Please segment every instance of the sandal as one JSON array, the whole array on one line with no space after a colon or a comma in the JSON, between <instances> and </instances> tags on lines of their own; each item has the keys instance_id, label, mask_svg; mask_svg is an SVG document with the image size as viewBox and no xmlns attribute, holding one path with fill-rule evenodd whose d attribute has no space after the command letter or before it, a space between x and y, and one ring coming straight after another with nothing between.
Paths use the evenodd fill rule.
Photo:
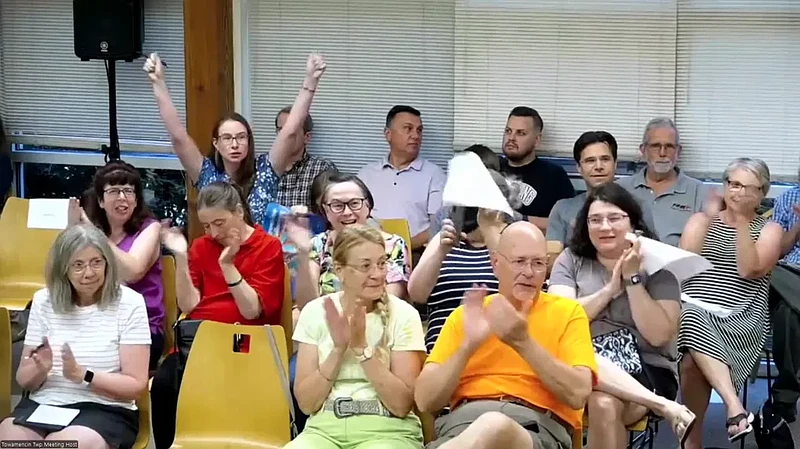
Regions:
<instances>
[{"instance_id":1,"label":"sandal","mask_svg":"<svg viewBox=\"0 0 800 449\"><path fill-rule=\"evenodd\" d=\"M696 417L687 407L676 404L674 405L679 408L679 412L669 417L665 416L668 420L673 431L677 437L680 443L680 448L683 448L686 440L696 421Z\"/></svg>"},{"instance_id":2,"label":"sandal","mask_svg":"<svg viewBox=\"0 0 800 449\"><path fill-rule=\"evenodd\" d=\"M747 426L744 430L737 433L733 435L728 436L730 442L735 442L741 440L749 434L753 432L753 428L752 424L754 420L754 415L751 413L741 413L737 415L727 419L726 422L726 430L731 427L738 427L743 419L747 421Z\"/></svg>"}]
</instances>

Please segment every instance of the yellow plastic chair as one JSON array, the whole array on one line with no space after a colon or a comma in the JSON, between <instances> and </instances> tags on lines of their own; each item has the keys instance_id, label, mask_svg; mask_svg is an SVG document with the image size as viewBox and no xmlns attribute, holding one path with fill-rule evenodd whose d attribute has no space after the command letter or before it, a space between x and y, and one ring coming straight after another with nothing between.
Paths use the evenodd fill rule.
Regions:
<instances>
[{"instance_id":1,"label":"yellow plastic chair","mask_svg":"<svg viewBox=\"0 0 800 449\"><path fill-rule=\"evenodd\" d=\"M59 230L31 229L27 228L28 200L11 197L6 203L0 218L0 307L4 307L10 310L24 310L36 291L45 287L44 270L46 261L50 248L60 231Z\"/></svg>"},{"instance_id":2,"label":"yellow plastic chair","mask_svg":"<svg viewBox=\"0 0 800 449\"><path fill-rule=\"evenodd\" d=\"M411 235L408 222L404 219L386 219L382 220L379 220L379 224L384 232L400 236L404 240L409 264L411 267L412 261Z\"/></svg>"},{"instance_id":3,"label":"yellow plastic chair","mask_svg":"<svg viewBox=\"0 0 800 449\"><path fill-rule=\"evenodd\" d=\"M0 373L0 421L11 414L11 388L13 375L12 372L12 349L10 317L8 309L0 308L0 366L4 367Z\"/></svg>"},{"instance_id":4,"label":"yellow plastic chair","mask_svg":"<svg viewBox=\"0 0 800 449\"><path fill-rule=\"evenodd\" d=\"M655 438L655 431L650 429L651 422L650 419L650 415L647 414L637 422L625 428L631 434L631 438L629 438L629 442L633 440L633 433L652 432L650 436L651 438ZM573 432L573 448L583 448L584 439L583 430L587 429L589 425L589 417L588 412L585 412L583 418L583 429ZM576 441L580 441L580 445L576 445Z\"/></svg>"},{"instance_id":5,"label":"yellow plastic chair","mask_svg":"<svg viewBox=\"0 0 800 449\"><path fill-rule=\"evenodd\" d=\"M284 329L287 348L287 354L293 354L293 342L292 338L293 330L293 320L292 316L293 302L291 287L291 274L289 268L285 264L284 290L284 294L281 312L281 325Z\"/></svg>"},{"instance_id":6,"label":"yellow plastic chair","mask_svg":"<svg viewBox=\"0 0 800 449\"><path fill-rule=\"evenodd\" d=\"M132 449L147 449L149 445L151 432L150 419L150 400L149 391L145 391L142 395L136 402L137 407L139 411L139 430Z\"/></svg>"},{"instance_id":7,"label":"yellow plastic chair","mask_svg":"<svg viewBox=\"0 0 800 449\"><path fill-rule=\"evenodd\" d=\"M175 261L172 255L166 255L161 257L162 271L161 275L163 287L163 301L165 306L164 341L164 347L162 353L162 357L166 356L174 346L174 334L173 327L178 317L178 309L175 279L176 273Z\"/></svg>"},{"instance_id":8,"label":"yellow plastic chair","mask_svg":"<svg viewBox=\"0 0 800 449\"><path fill-rule=\"evenodd\" d=\"M229 449L248 448L274 449L282 447L290 441L289 405L284 397L280 376L288 376L288 358L284 333L280 326L246 326L204 321L199 326L187 364L179 395L175 439L172 448L211 449L225 448ZM235 334L249 335L249 353L233 353L232 344ZM280 372L274 360L266 332L272 332L285 370Z\"/></svg>"},{"instance_id":9,"label":"yellow plastic chair","mask_svg":"<svg viewBox=\"0 0 800 449\"><path fill-rule=\"evenodd\" d=\"M556 259L564 249L564 245L560 241L554 240L547 240L547 256L548 266L547 270L548 276L552 269L554 263Z\"/></svg>"}]
</instances>

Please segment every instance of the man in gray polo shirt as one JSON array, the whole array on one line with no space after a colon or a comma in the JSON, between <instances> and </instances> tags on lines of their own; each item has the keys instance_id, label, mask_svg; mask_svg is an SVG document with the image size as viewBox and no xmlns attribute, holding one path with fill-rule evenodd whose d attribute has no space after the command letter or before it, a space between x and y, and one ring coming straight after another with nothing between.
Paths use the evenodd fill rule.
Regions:
<instances>
[{"instance_id":1,"label":"man in gray polo shirt","mask_svg":"<svg viewBox=\"0 0 800 449\"><path fill-rule=\"evenodd\" d=\"M587 192L583 192L574 197L559 200L554 206L548 218L548 223L546 235L548 241L558 241L567 246L575 226L575 221L579 211L584 205L588 195L588 191L600 185L614 181L617 164L617 157L618 147L615 138L609 133L605 131L589 131L581 135L574 144L573 153L577 168L587 186ZM651 231L655 232L655 226L649 204L642 204L643 219Z\"/></svg>"},{"instance_id":2,"label":"man in gray polo shirt","mask_svg":"<svg viewBox=\"0 0 800 449\"><path fill-rule=\"evenodd\" d=\"M647 162L647 167L627 178L621 179L617 182L633 193L641 202L650 204L656 224L656 231L661 241L674 246L678 245L685 225L691 215L702 210L709 190L702 182L683 173L676 165L681 149L679 132L673 121L668 118L655 118L647 124L640 149L642 156Z\"/></svg>"},{"instance_id":3,"label":"man in gray polo shirt","mask_svg":"<svg viewBox=\"0 0 800 449\"><path fill-rule=\"evenodd\" d=\"M400 105L393 107L387 115L386 124L384 133L390 148L389 154L379 161L366 165L359 171L358 176L369 188L375 203L372 208L372 216L378 220L397 218L406 219L409 225L411 237L412 256L419 256L430 238L429 231L432 216L438 212L442 203L442 193L446 178L444 171L437 165L419 156L423 128L420 112L413 107Z\"/></svg>"}]
</instances>

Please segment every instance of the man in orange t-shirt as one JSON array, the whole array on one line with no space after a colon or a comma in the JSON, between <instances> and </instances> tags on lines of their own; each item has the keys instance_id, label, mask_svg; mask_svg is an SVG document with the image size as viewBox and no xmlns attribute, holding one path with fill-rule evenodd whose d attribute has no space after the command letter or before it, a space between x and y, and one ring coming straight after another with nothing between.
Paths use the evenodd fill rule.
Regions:
<instances>
[{"instance_id":1,"label":"man in orange t-shirt","mask_svg":"<svg viewBox=\"0 0 800 449\"><path fill-rule=\"evenodd\" d=\"M427 447L440 449L489 448L559 449L572 447L572 432L580 430L584 406L596 381L596 365L587 316L578 302L541 292L547 269L546 241L540 230L530 223L520 222L507 226L494 246L487 237L487 245L493 250L492 266L499 283L499 294L486 297L485 289L477 288L466 295L462 304L447 319L415 387L415 399L420 411L436 412L449 405L451 411L436 421L437 439ZM482 223L481 228L489 232L494 225Z\"/></svg>"}]
</instances>

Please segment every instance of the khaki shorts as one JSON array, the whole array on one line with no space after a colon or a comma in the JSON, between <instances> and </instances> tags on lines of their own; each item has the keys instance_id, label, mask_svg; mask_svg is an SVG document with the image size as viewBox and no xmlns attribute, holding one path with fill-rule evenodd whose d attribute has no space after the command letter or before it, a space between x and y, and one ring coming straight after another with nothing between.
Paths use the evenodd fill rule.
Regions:
<instances>
[{"instance_id":1,"label":"khaki shorts","mask_svg":"<svg viewBox=\"0 0 800 449\"><path fill-rule=\"evenodd\" d=\"M458 407L453 411L436 419L435 424L436 439L425 447L428 449L434 449L457 436L486 412L500 412L512 419L528 431L533 441L533 449L572 449L572 437L563 426L554 420L551 416L518 404L493 400L480 400L466 403Z\"/></svg>"}]
</instances>

